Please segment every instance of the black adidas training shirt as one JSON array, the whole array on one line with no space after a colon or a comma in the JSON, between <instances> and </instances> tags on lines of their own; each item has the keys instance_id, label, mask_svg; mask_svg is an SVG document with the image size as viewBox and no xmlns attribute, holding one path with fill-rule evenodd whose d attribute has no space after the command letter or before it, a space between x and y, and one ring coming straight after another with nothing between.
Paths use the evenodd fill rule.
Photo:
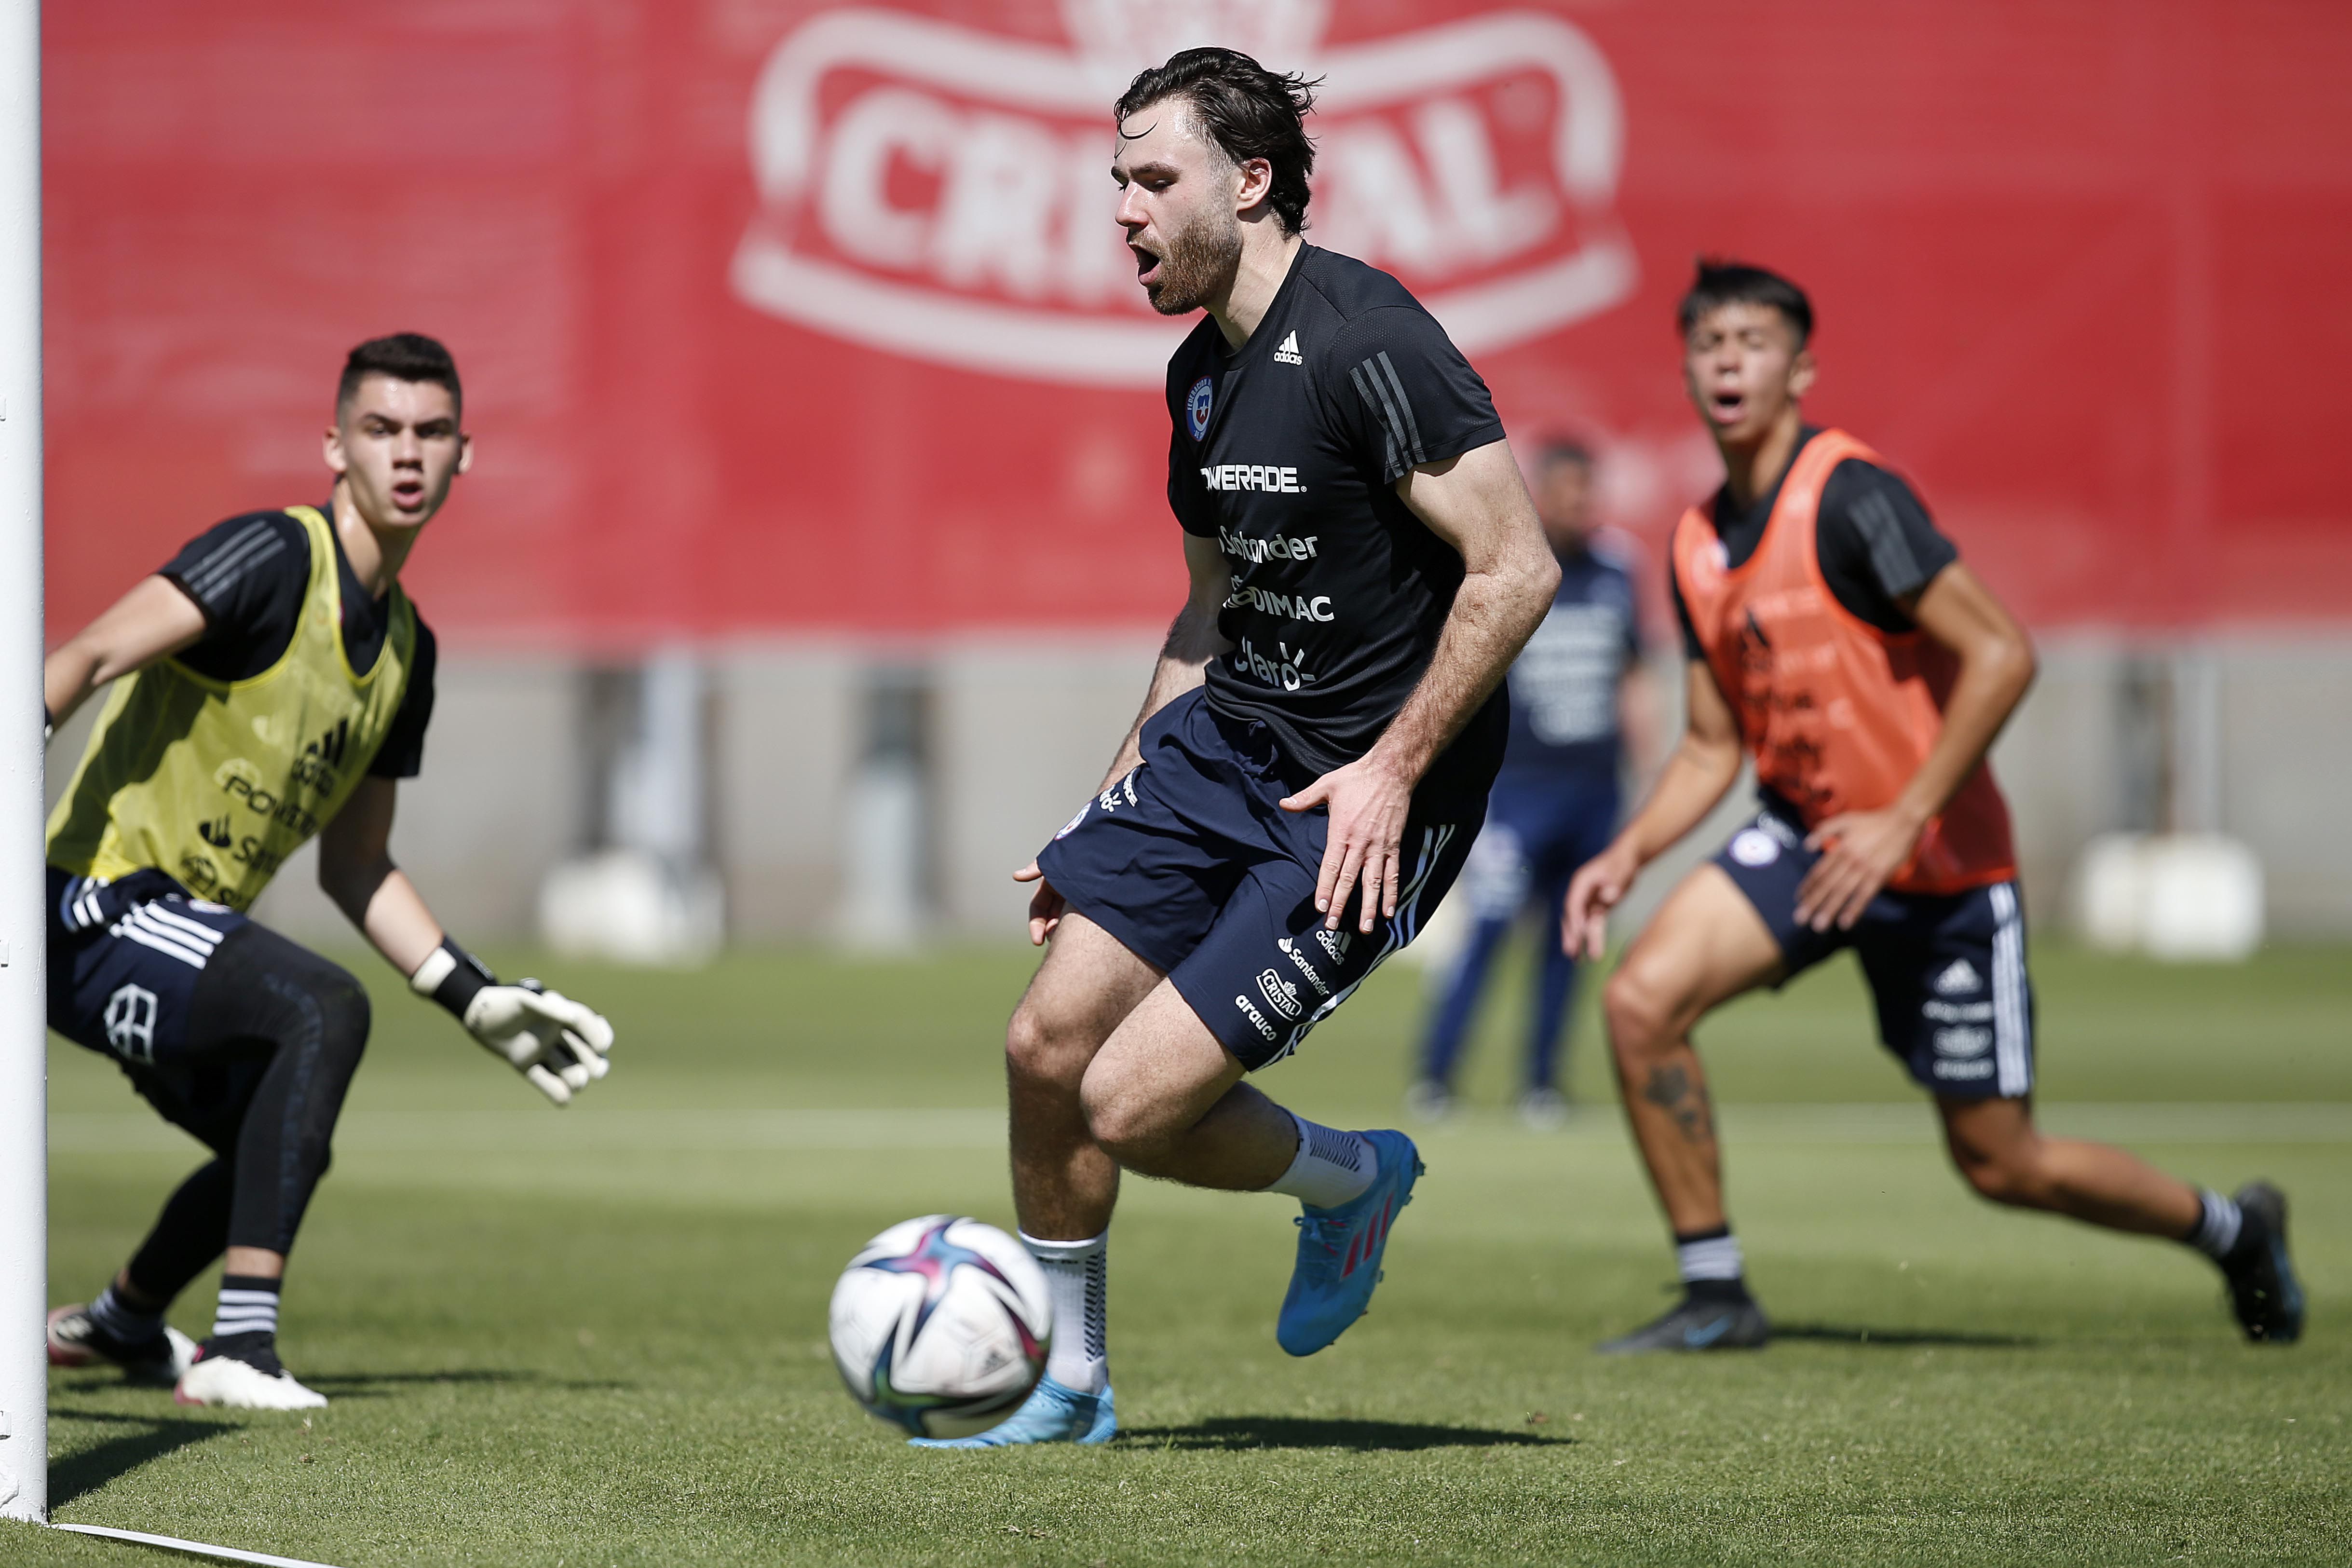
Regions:
<instances>
[{"instance_id":1,"label":"black adidas training shirt","mask_svg":"<svg viewBox=\"0 0 2352 1568\"><path fill-rule=\"evenodd\" d=\"M281 510L234 516L191 540L159 573L194 601L206 620L204 635L175 657L180 663L207 679L229 682L256 677L278 664L290 644L310 585L310 539L302 524ZM420 773L425 733L434 707L437 641L419 616L413 665L400 707L368 771L371 776L407 778ZM389 629L389 596L371 597L360 583L331 525L339 584L345 654L354 669L364 672L375 665Z\"/></svg>"},{"instance_id":2,"label":"black adidas training shirt","mask_svg":"<svg viewBox=\"0 0 2352 1568\"><path fill-rule=\"evenodd\" d=\"M1218 626L1235 647L1206 669L1206 699L1220 714L1265 722L1286 754L1318 774L1356 761L1374 744L1426 671L1465 570L1460 554L1413 515L1391 487L1412 468L1456 457L1505 437L1486 386L1434 320L1390 274L1310 245L1302 247L1256 331L1231 353L1214 320L1204 318L1171 360L1167 389L1171 421L1169 503L1186 531L1221 542L1233 579ZM1507 702L1500 686L1425 775L1415 795L1418 808L1450 815L1482 807L1507 739Z\"/></svg>"}]
</instances>

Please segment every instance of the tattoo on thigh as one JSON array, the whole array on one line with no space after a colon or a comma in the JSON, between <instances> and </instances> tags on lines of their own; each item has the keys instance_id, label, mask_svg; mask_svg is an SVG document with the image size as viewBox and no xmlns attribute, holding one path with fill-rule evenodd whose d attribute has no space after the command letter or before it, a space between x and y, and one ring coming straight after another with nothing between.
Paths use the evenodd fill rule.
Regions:
<instances>
[{"instance_id":1,"label":"tattoo on thigh","mask_svg":"<svg viewBox=\"0 0 2352 1568\"><path fill-rule=\"evenodd\" d=\"M1683 1067L1670 1065L1652 1068L1643 1089L1643 1099L1671 1114L1686 1140L1696 1145L1714 1142L1715 1134L1710 1104L1703 1086L1695 1085Z\"/></svg>"}]
</instances>

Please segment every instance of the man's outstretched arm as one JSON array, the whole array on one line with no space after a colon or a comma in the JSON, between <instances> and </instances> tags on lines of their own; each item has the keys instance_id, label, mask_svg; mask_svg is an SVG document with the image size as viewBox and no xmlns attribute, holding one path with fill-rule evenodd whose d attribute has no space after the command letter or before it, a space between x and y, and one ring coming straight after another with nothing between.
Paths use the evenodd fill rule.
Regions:
<instances>
[{"instance_id":1,"label":"man's outstretched arm","mask_svg":"<svg viewBox=\"0 0 2352 1568\"><path fill-rule=\"evenodd\" d=\"M1496 687L1550 605L1559 574L1507 442L1495 441L1460 456L1412 469L1396 482L1396 491L1423 523L1461 554L1465 571L1428 668L1381 738L1360 760L1330 773L1280 804L1289 811L1328 806L1330 826L1316 898L1328 929L1336 929L1353 888L1364 887L1359 930L1369 934L1377 917L1394 915L1402 876L1401 844L1413 791L1428 769Z\"/></svg>"},{"instance_id":2,"label":"man's outstretched arm","mask_svg":"<svg viewBox=\"0 0 2352 1568\"><path fill-rule=\"evenodd\" d=\"M1171 626L1140 710L1122 742L1100 786L1107 789L1140 763L1139 733L1147 720L1171 700L1203 683L1207 664L1234 647L1218 629L1218 616L1230 585L1230 574L1221 547L1213 540L1187 533L1183 544L1189 581L1188 600ZM1029 924L1032 945L1043 945L1058 925L1065 905L1034 859L1013 875L1016 881L1038 883L1032 900Z\"/></svg>"},{"instance_id":3,"label":"man's outstretched arm","mask_svg":"<svg viewBox=\"0 0 2352 1568\"><path fill-rule=\"evenodd\" d=\"M485 1047L509 1062L555 1104L563 1105L589 1083L604 1076L614 1036L610 1024L593 1010L558 993L499 984L485 965L451 942L414 886L389 856L388 843L397 795L394 779L367 775L320 833L320 886L415 990L442 1003Z\"/></svg>"},{"instance_id":4,"label":"man's outstretched arm","mask_svg":"<svg viewBox=\"0 0 2352 1568\"><path fill-rule=\"evenodd\" d=\"M155 575L142 579L117 602L47 657L43 669L44 704L53 724L61 724L100 686L184 649L201 638L207 627L203 612L187 594L166 577Z\"/></svg>"}]
</instances>

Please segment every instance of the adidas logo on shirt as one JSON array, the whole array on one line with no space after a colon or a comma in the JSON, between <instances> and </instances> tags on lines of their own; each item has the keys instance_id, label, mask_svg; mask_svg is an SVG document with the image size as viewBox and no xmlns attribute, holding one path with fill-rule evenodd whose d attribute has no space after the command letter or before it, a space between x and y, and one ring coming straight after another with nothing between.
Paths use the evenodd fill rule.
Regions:
<instances>
[{"instance_id":1,"label":"adidas logo on shirt","mask_svg":"<svg viewBox=\"0 0 2352 1568\"><path fill-rule=\"evenodd\" d=\"M1984 984L1979 974L1965 958L1956 960L1937 976L1932 986L1938 994L1947 996L1973 994L1982 989Z\"/></svg>"},{"instance_id":2,"label":"adidas logo on shirt","mask_svg":"<svg viewBox=\"0 0 2352 1568\"><path fill-rule=\"evenodd\" d=\"M1276 363L1296 365L1303 365L1303 357L1297 345L1295 329L1286 335L1275 351L1274 357Z\"/></svg>"}]
</instances>

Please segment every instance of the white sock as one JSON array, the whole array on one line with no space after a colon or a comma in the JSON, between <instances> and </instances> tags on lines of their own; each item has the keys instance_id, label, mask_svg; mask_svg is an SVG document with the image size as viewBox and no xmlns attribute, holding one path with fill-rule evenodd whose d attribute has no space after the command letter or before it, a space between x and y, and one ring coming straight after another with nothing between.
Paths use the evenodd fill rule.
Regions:
<instances>
[{"instance_id":1,"label":"white sock","mask_svg":"<svg viewBox=\"0 0 2352 1568\"><path fill-rule=\"evenodd\" d=\"M1727 1228L1719 1233L1676 1240L1677 1265L1682 1281L1686 1285L1698 1281L1737 1281L1744 1276L1744 1256L1737 1237Z\"/></svg>"},{"instance_id":2,"label":"white sock","mask_svg":"<svg viewBox=\"0 0 2352 1568\"><path fill-rule=\"evenodd\" d=\"M1045 1274L1053 1308L1054 1328L1045 1375L1078 1393L1099 1394L1108 1388L1107 1352L1107 1233L1081 1241L1044 1240L1023 1233L1020 1237Z\"/></svg>"},{"instance_id":3,"label":"white sock","mask_svg":"<svg viewBox=\"0 0 2352 1568\"><path fill-rule=\"evenodd\" d=\"M1293 1196L1312 1208L1331 1208L1344 1205L1368 1190L1377 1173L1378 1155L1374 1146L1359 1133L1325 1127L1292 1114L1300 1137L1297 1153L1289 1168L1265 1190Z\"/></svg>"},{"instance_id":4,"label":"white sock","mask_svg":"<svg viewBox=\"0 0 2352 1568\"><path fill-rule=\"evenodd\" d=\"M2217 1260L2223 1258L2234 1247L2242 1230L2242 1215L2239 1204L2210 1189L2201 1189L2200 1194L2201 1212L2199 1223L2188 1238L2189 1244Z\"/></svg>"}]
</instances>

